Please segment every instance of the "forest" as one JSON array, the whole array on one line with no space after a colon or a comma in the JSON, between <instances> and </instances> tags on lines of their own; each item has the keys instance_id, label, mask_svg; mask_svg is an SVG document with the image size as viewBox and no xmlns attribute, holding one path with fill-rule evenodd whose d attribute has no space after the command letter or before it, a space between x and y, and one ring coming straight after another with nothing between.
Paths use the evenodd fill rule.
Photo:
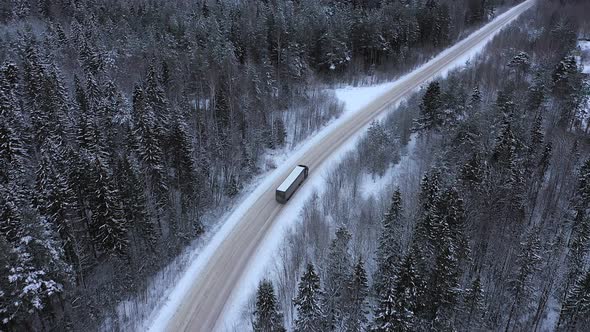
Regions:
<instances>
[{"instance_id":1,"label":"forest","mask_svg":"<svg viewBox=\"0 0 590 332\"><path fill-rule=\"evenodd\" d=\"M590 324L590 144L589 79L579 64L578 39L588 38L590 25L583 13L590 13L590 3L581 1L541 1L498 35L472 63L428 84L382 121L375 121L353 150L327 176L324 186L308 200L299 217L300 221L285 241L274 265L247 306L245 323L255 331L505 331L587 331ZM365 183L386 178L386 189L367 192Z\"/></svg>"},{"instance_id":2,"label":"forest","mask_svg":"<svg viewBox=\"0 0 590 332\"><path fill-rule=\"evenodd\" d=\"M340 112L342 107L325 89L326 84L353 82L369 76L384 79L406 71L496 15L497 11L516 2L500 0L435 0L413 1L341 0L271 0L249 1L200 0L109 0L99 1L37 0L0 1L0 329L13 331L52 330L97 330L121 301L146 293L149 280L185 248L213 228L216 212L228 210L252 177L268 169L264 159L266 152L299 143ZM529 67L520 72L521 82L528 82ZM115 319L108 329L126 329Z\"/></svg>"}]
</instances>

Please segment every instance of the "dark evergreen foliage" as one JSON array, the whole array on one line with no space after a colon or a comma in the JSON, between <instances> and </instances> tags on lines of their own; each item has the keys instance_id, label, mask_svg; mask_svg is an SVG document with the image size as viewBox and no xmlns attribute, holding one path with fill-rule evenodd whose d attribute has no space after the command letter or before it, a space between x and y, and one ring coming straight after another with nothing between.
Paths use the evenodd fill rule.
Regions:
<instances>
[{"instance_id":1,"label":"dark evergreen foliage","mask_svg":"<svg viewBox=\"0 0 590 332\"><path fill-rule=\"evenodd\" d=\"M254 313L254 319L252 324L254 332L284 332L285 330L283 323L283 317L279 308L272 283L266 279L260 282L258 287L256 301L256 310Z\"/></svg>"},{"instance_id":2,"label":"dark evergreen foliage","mask_svg":"<svg viewBox=\"0 0 590 332\"><path fill-rule=\"evenodd\" d=\"M296 297L293 301L297 309L297 318L295 322L294 331L301 332L311 332L321 330L324 326L324 314L320 304L322 293L320 286L320 281L313 265L309 262L304 273L301 277L298 288L298 292Z\"/></svg>"}]
</instances>

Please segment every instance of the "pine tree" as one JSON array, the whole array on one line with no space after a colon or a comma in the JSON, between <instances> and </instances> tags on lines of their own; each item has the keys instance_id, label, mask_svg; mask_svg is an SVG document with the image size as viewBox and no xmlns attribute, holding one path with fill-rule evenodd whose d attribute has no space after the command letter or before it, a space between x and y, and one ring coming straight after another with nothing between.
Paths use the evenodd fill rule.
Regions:
<instances>
[{"instance_id":1,"label":"pine tree","mask_svg":"<svg viewBox=\"0 0 590 332\"><path fill-rule=\"evenodd\" d=\"M590 322L589 320L590 314L590 270L580 275L582 276L576 283L570 292L569 292L561 310L558 328L562 325L567 330L575 331L586 328Z\"/></svg>"},{"instance_id":2,"label":"pine tree","mask_svg":"<svg viewBox=\"0 0 590 332\"><path fill-rule=\"evenodd\" d=\"M424 176L421 181L420 204L421 208L419 220L416 226L415 236L413 248L424 257L429 257L434 254L440 239L445 237L441 236L448 234L448 226L441 223L438 215L437 204L440 198L440 186L439 173L435 171ZM442 231L444 234L436 233Z\"/></svg>"},{"instance_id":3,"label":"pine tree","mask_svg":"<svg viewBox=\"0 0 590 332\"><path fill-rule=\"evenodd\" d=\"M575 84L576 74L578 73L578 69L576 61L574 57L570 55L563 58L556 66L553 71L552 75L553 87L553 93L558 96L563 98L573 92L576 88Z\"/></svg>"},{"instance_id":4,"label":"pine tree","mask_svg":"<svg viewBox=\"0 0 590 332\"><path fill-rule=\"evenodd\" d=\"M25 37L25 47L23 57L23 88L25 104L26 109L30 116L32 125L34 142L38 144L43 141L47 134L50 124L47 113L42 110L42 103L44 96L43 86L45 79L45 71L42 65L37 46L33 37L29 35Z\"/></svg>"},{"instance_id":5,"label":"pine tree","mask_svg":"<svg viewBox=\"0 0 590 332\"><path fill-rule=\"evenodd\" d=\"M282 119L278 118L276 120L275 118L273 125L274 133L274 140L276 141L276 145L279 147L283 147L285 144L286 137L287 135L284 123Z\"/></svg>"},{"instance_id":6,"label":"pine tree","mask_svg":"<svg viewBox=\"0 0 590 332\"><path fill-rule=\"evenodd\" d=\"M221 84L216 90L215 99L214 112L217 122L219 131L226 130L230 123L230 109L229 102L227 98L227 92Z\"/></svg>"},{"instance_id":7,"label":"pine tree","mask_svg":"<svg viewBox=\"0 0 590 332\"><path fill-rule=\"evenodd\" d=\"M256 299L256 309L254 313L253 328L254 332L282 332L286 331L283 325L283 317L279 309L279 307L272 283L267 279L261 281L258 287Z\"/></svg>"},{"instance_id":8,"label":"pine tree","mask_svg":"<svg viewBox=\"0 0 590 332\"><path fill-rule=\"evenodd\" d=\"M484 311L484 292L479 275L472 281L470 288L466 289L464 292L462 304L460 311L460 322L465 330L468 331L472 329L479 329Z\"/></svg>"},{"instance_id":9,"label":"pine tree","mask_svg":"<svg viewBox=\"0 0 590 332\"><path fill-rule=\"evenodd\" d=\"M145 192L145 188L141 185L137 171L125 155L119 162L116 169L115 176L122 208L122 216L128 225L130 230L133 228L137 232L142 235L141 238L145 241L149 248L153 248L156 244L158 236L157 232L147 212Z\"/></svg>"},{"instance_id":10,"label":"pine tree","mask_svg":"<svg viewBox=\"0 0 590 332\"><path fill-rule=\"evenodd\" d=\"M512 58L508 64L508 67L510 67L517 71L520 75L526 74L526 72L530 69L531 63L530 57L527 52L521 51L516 55Z\"/></svg>"},{"instance_id":11,"label":"pine tree","mask_svg":"<svg viewBox=\"0 0 590 332\"><path fill-rule=\"evenodd\" d=\"M438 46L442 46L448 44L450 36L451 23L451 19L448 5L445 3L441 3L438 7L436 11L434 24L433 29L433 45Z\"/></svg>"},{"instance_id":12,"label":"pine tree","mask_svg":"<svg viewBox=\"0 0 590 332\"><path fill-rule=\"evenodd\" d=\"M415 130L419 132L422 131L427 131L438 128L442 124L441 113L442 102L441 99L441 90L439 82L433 80L429 85L422 99L422 102L420 106L420 116L417 120L415 126Z\"/></svg>"},{"instance_id":13,"label":"pine tree","mask_svg":"<svg viewBox=\"0 0 590 332\"><path fill-rule=\"evenodd\" d=\"M348 297L347 290L347 286L350 282L352 273L351 272L352 265L350 261L349 246L351 235L345 227L339 227L336 233L336 237L332 242L329 249L326 274L325 285L323 293L324 295L322 306L325 314L325 328L331 331L339 327L336 325L343 321L343 316L341 304L345 302Z\"/></svg>"},{"instance_id":14,"label":"pine tree","mask_svg":"<svg viewBox=\"0 0 590 332\"><path fill-rule=\"evenodd\" d=\"M510 167L514 161L518 143L517 139L512 129L512 125L510 120L505 120L504 127L500 135L496 140L496 144L493 151L492 156L492 160L496 162L505 167Z\"/></svg>"},{"instance_id":15,"label":"pine tree","mask_svg":"<svg viewBox=\"0 0 590 332\"><path fill-rule=\"evenodd\" d=\"M163 89L160 84L156 69L153 65L150 65L146 79L145 92L144 96L147 108L153 113L153 124L156 135L160 143L164 141L170 121L170 109Z\"/></svg>"},{"instance_id":16,"label":"pine tree","mask_svg":"<svg viewBox=\"0 0 590 332\"><path fill-rule=\"evenodd\" d=\"M481 105L482 99L481 93L478 87L476 86L475 86L472 91L469 102L469 106L471 110L478 111Z\"/></svg>"},{"instance_id":17,"label":"pine tree","mask_svg":"<svg viewBox=\"0 0 590 332\"><path fill-rule=\"evenodd\" d=\"M14 303L11 295L16 293L15 285L8 280L8 278L0 278L0 320L5 326L10 324L14 317L13 311L11 307ZM7 240L4 235L0 234L0 275L8 276L10 272L10 267L14 265L15 259L12 245Z\"/></svg>"},{"instance_id":18,"label":"pine tree","mask_svg":"<svg viewBox=\"0 0 590 332\"><path fill-rule=\"evenodd\" d=\"M398 331L412 331L416 322L416 318L417 312L421 310L419 302L423 295L424 289L424 283L418 273L415 259L416 259L415 253L410 251L404 259L400 269L399 275L396 280L395 288L391 288L378 295L378 304L375 310L375 319L372 330L381 332Z\"/></svg>"},{"instance_id":19,"label":"pine tree","mask_svg":"<svg viewBox=\"0 0 590 332\"><path fill-rule=\"evenodd\" d=\"M582 210L585 215L590 215L590 157L584 163L580 170L578 177L577 200L578 200L577 207L581 212Z\"/></svg>"},{"instance_id":20,"label":"pine tree","mask_svg":"<svg viewBox=\"0 0 590 332\"><path fill-rule=\"evenodd\" d=\"M459 272L458 263L454 247L449 243L439 254L436 259L436 264L429 283L429 293L425 304L427 308L427 316L433 323L437 330L448 330L452 329L452 319L454 310L457 302L458 292L458 280Z\"/></svg>"},{"instance_id":21,"label":"pine tree","mask_svg":"<svg viewBox=\"0 0 590 332\"><path fill-rule=\"evenodd\" d=\"M467 3L467 9L465 15L465 23L469 25L476 24L484 20L485 10L485 0L469 0Z\"/></svg>"},{"instance_id":22,"label":"pine tree","mask_svg":"<svg viewBox=\"0 0 590 332\"><path fill-rule=\"evenodd\" d=\"M5 115L0 115L0 180L8 181L10 177L15 176L15 171L22 168L16 165L22 165L25 159L28 159L28 155L25 149L26 147L21 134L17 131L17 127L13 119L7 114Z\"/></svg>"},{"instance_id":23,"label":"pine tree","mask_svg":"<svg viewBox=\"0 0 590 332\"><path fill-rule=\"evenodd\" d=\"M464 164L460 171L460 180L469 188L477 188L478 185L482 183L484 175L484 166L482 165L482 161L477 153L474 153L468 162Z\"/></svg>"},{"instance_id":24,"label":"pine tree","mask_svg":"<svg viewBox=\"0 0 590 332\"><path fill-rule=\"evenodd\" d=\"M368 282L363 260L360 257L354 267L352 278L348 290L348 300L343 309L346 311L346 320L344 324L347 331L354 332L360 332L365 331L368 323L367 314L368 316L368 303L367 299L368 295Z\"/></svg>"},{"instance_id":25,"label":"pine tree","mask_svg":"<svg viewBox=\"0 0 590 332\"><path fill-rule=\"evenodd\" d=\"M441 223L445 225L437 232L441 238L446 233L444 228L448 227L448 235L451 242L452 248L455 252L456 258L464 260L468 258L469 252L469 247L465 232L465 213L463 201L459 196L459 193L455 187L451 187L442 194L437 205L437 215L442 219Z\"/></svg>"},{"instance_id":26,"label":"pine tree","mask_svg":"<svg viewBox=\"0 0 590 332\"><path fill-rule=\"evenodd\" d=\"M573 210L571 216L573 222L570 237L568 244L569 250L567 255L568 275L566 279L566 289L568 289L574 278L580 274L587 256L590 251L590 162L589 158L580 169L578 177L578 186L573 201Z\"/></svg>"},{"instance_id":27,"label":"pine tree","mask_svg":"<svg viewBox=\"0 0 590 332\"><path fill-rule=\"evenodd\" d=\"M544 143L544 139L543 120L542 116L535 117L535 119L531 127L530 140L529 149L528 154L529 152L529 158L534 157L541 151Z\"/></svg>"},{"instance_id":28,"label":"pine tree","mask_svg":"<svg viewBox=\"0 0 590 332\"><path fill-rule=\"evenodd\" d=\"M122 216L120 208L120 199L117 191L114 187L105 167L98 158L96 159L94 167L94 199L92 203L92 217L91 234L96 245L105 253L111 255L121 255L125 254L128 246L127 229L126 223Z\"/></svg>"},{"instance_id":29,"label":"pine tree","mask_svg":"<svg viewBox=\"0 0 590 332\"><path fill-rule=\"evenodd\" d=\"M548 142L544 147L543 151L539 159L538 166L540 170L540 178L543 178L550 164L552 155L552 146L551 142Z\"/></svg>"},{"instance_id":30,"label":"pine tree","mask_svg":"<svg viewBox=\"0 0 590 332\"><path fill-rule=\"evenodd\" d=\"M66 261L73 265L77 265L79 259L76 247L77 240L74 233L76 218L73 206L75 198L67 177L56 170L65 168L61 160L53 160L56 158L62 158L59 153L60 149L51 139L42 150L43 154L38 168L36 174L36 207L39 212L44 215L57 231L62 242ZM51 152L54 154L54 159L50 157Z\"/></svg>"},{"instance_id":31,"label":"pine tree","mask_svg":"<svg viewBox=\"0 0 590 332\"><path fill-rule=\"evenodd\" d=\"M377 251L377 270L374 279L374 287L377 294L384 292L392 286L396 268L395 263L400 260L401 255L400 234L399 230L402 226L400 223L402 219L402 210L401 193L397 188L392 195L390 208L383 218Z\"/></svg>"},{"instance_id":32,"label":"pine tree","mask_svg":"<svg viewBox=\"0 0 590 332\"><path fill-rule=\"evenodd\" d=\"M503 117L504 121L508 121L514 112L515 108L516 107L510 92L503 91L499 91L497 96L496 103L496 108L498 113ZM506 128L506 123L504 123L502 128Z\"/></svg>"},{"instance_id":33,"label":"pine tree","mask_svg":"<svg viewBox=\"0 0 590 332\"><path fill-rule=\"evenodd\" d=\"M293 301L297 309L297 316L294 329L295 332L311 332L320 331L322 327L323 312L320 306L320 301L322 294L320 287L320 281L318 276L316 273L313 265L309 263L306 268L306 270L302 276L298 286L298 293L296 297Z\"/></svg>"},{"instance_id":34,"label":"pine tree","mask_svg":"<svg viewBox=\"0 0 590 332\"><path fill-rule=\"evenodd\" d=\"M141 87L137 86L134 91L133 98L134 136L137 143L136 150L143 167L149 194L155 195L155 205L159 206L167 189L165 181L163 157L162 147L158 138L158 131L156 127L156 121L153 109L147 103L144 91Z\"/></svg>"},{"instance_id":35,"label":"pine tree","mask_svg":"<svg viewBox=\"0 0 590 332\"><path fill-rule=\"evenodd\" d=\"M172 129L170 135L168 147L172 158L172 164L176 171L175 173L176 187L186 196L185 201L190 201L195 191L195 180L196 174L195 163L193 155L194 154L191 137L189 136L186 124L181 119L177 120ZM188 203L182 202L186 205Z\"/></svg>"},{"instance_id":36,"label":"pine tree","mask_svg":"<svg viewBox=\"0 0 590 332\"><path fill-rule=\"evenodd\" d=\"M375 317L372 329L370 330L377 332L409 331L410 331L409 325L406 329L406 320L411 321L413 313L411 314L407 310L403 322L399 322L396 318L396 301L394 291L392 287L390 287L378 294L378 302L375 311ZM399 326L395 325L401 323Z\"/></svg>"},{"instance_id":37,"label":"pine tree","mask_svg":"<svg viewBox=\"0 0 590 332\"><path fill-rule=\"evenodd\" d=\"M583 80L576 61L575 57L571 55L567 55L556 66L552 74L552 79L553 83L552 90L553 94L561 105L562 112L560 120L563 125L570 126L575 118L576 113L579 109L579 106L584 97L583 87L584 85Z\"/></svg>"},{"instance_id":38,"label":"pine tree","mask_svg":"<svg viewBox=\"0 0 590 332\"><path fill-rule=\"evenodd\" d=\"M0 223L2 238L5 235L12 248L13 259L9 261L7 278L11 286L8 296L12 299L9 310L11 314L8 320L27 320L28 314L36 310L41 310L52 303L57 295L63 292L63 285L70 281L70 266L64 262L61 248L54 230L49 223L35 212L29 199L32 195L29 188L23 183L12 182L5 184L0 184L0 192L3 199L0 210Z\"/></svg>"},{"instance_id":39,"label":"pine tree","mask_svg":"<svg viewBox=\"0 0 590 332\"><path fill-rule=\"evenodd\" d=\"M539 110L545 101L546 97L547 90L545 80L541 72L536 72L534 77L533 82L529 89L527 97L527 110L531 112Z\"/></svg>"},{"instance_id":40,"label":"pine tree","mask_svg":"<svg viewBox=\"0 0 590 332\"><path fill-rule=\"evenodd\" d=\"M509 280L509 284L512 296L512 303L510 311L507 318L506 330L509 331L514 317L518 318L521 311L524 300L530 296L535 289L535 285L531 284L531 278L534 272L538 270L541 259L541 246L538 234L533 229L524 241L520 243L520 251L517 257L515 275Z\"/></svg>"}]
</instances>

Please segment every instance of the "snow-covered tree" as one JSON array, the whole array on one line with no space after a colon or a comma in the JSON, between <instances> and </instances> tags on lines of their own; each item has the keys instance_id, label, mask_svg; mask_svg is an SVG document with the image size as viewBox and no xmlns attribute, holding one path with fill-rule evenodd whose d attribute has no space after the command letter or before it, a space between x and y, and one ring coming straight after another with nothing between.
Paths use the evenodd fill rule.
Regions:
<instances>
[{"instance_id":1,"label":"snow-covered tree","mask_svg":"<svg viewBox=\"0 0 590 332\"><path fill-rule=\"evenodd\" d=\"M416 120L415 131L427 131L438 128L442 123L441 107L442 107L440 82L432 81L428 86L422 99L422 103L420 106L420 117Z\"/></svg>"},{"instance_id":2,"label":"snow-covered tree","mask_svg":"<svg viewBox=\"0 0 590 332\"><path fill-rule=\"evenodd\" d=\"M484 305L484 292L480 277L478 275L472 282L469 288L465 289L463 293L462 303L460 307L459 318L459 322L465 330L477 329L480 328L485 308Z\"/></svg>"},{"instance_id":3,"label":"snow-covered tree","mask_svg":"<svg viewBox=\"0 0 590 332\"><path fill-rule=\"evenodd\" d=\"M313 264L309 263L299 282L297 295L293 301L297 309L297 317L295 322L294 331L299 332L313 332L322 330L323 326L322 324L324 315L320 303L322 295L319 278L315 271Z\"/></svg>"},{"instance_id":4,"label":"snow-covered tree","mask_svg":"<svg viewBox=\"0 0 590 332\"><path fill-rule=\"evenodd\" d=\"M112 182L112 180L105 167L98 158L96 159L93 171L95 179L94 182L94 198L92 202L92 215L91 234L96 245L103 253L121 255L126 253L128 242L126 221L122 217L119 194Z\"/></svg>"},{"instance_id":5,"label":"snow-covered tree","mask_svg":"<svg viewBox=\"0 0 590 332\"><path fill-rule=\"evenodd\" d=\"M589 324L590 310L590 271L583 273L567 296L560 313L560 318L558 328L563 327L567 330L574 330L582 329Z\"/></svg>"},{"instance_id":6,"label":"snow-covered tree","mask_svg":"<svg viewBox=\"0 0 590 332\"><path fill-rule=\"evenodd\" d=\"M336 237L332 242L329 249L327 261L326 278L325 278L323 294L322 309L325 314L325 328L331 330L337 329L344 320L341 304L348 300L348 286L351 281L352 271L352 265L349 252L349 244L351 237L350 232L344 227L340 227L336 232Z\"/></svg>"},{"instance_id":7,"label":"snow-covered tree","mask_svg":"<svg viewBox=\"0 0 590 332\"><path fill-rule=\"evenodd\" d=\"M366 330L368 322L368 309L369 305L368 300L368 291L369 289L367 276L362 258L359 258L354 266L353 271L352 279L348 288L348 294L347 303L344 307L344 311L346 312L344 326L348 332L361 332Z\"/></svg>"},{"instance_id":8,"label":"snow-covered tree","mask_svg":"<svg viewBox=\"0 0 590 332\"><path fill-rule=\"evenodd\" d=\"M254 332L284 332L285 330L283 323L283 317L279 307L272 283L268 280L262 280L258 287L256 298L256 308L252 324Z\"/></svg>"}]
</instances>

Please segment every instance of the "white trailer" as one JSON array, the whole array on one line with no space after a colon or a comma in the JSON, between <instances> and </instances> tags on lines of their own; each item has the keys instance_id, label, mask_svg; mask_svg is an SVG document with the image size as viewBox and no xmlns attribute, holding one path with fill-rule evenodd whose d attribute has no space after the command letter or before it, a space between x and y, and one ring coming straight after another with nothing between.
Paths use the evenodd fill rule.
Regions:
<instances>
[{"instance_id":1,"label":"white trailer","mask_svg":"<svg viewBox=\"0 0 590 332\"><path fill-rule=\"evenodd\" d=\"M298 165L281 184L276 190L276 200L280 203L285 204L297 189L303 182L308 176L309 170L308 166L302 165Z\"/></svg>"}]
</instances>

